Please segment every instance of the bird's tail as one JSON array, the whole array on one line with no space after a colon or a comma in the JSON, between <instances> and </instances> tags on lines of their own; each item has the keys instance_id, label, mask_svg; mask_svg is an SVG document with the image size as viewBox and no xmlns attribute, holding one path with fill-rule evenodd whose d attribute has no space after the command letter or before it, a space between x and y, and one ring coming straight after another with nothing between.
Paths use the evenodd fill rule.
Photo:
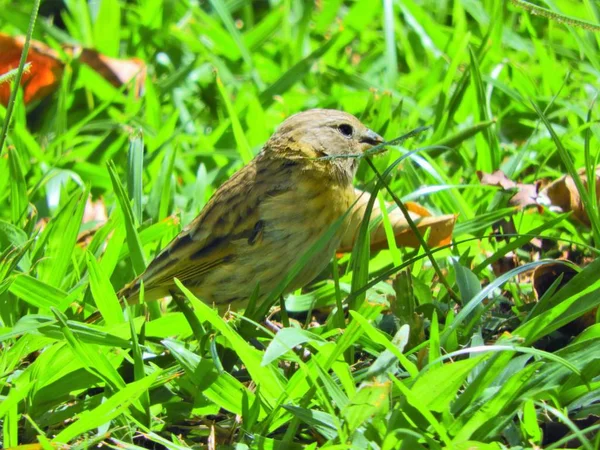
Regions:
<instances>
[{"instance_id":1,"label":"bird's tail","mask_svg":"<svg viewBox=\"0 0 600 450\"><path fill-rule=\"evenodd\" d=\"M137 277L117 292L117 296L122 308L127 304L135 304L140 302L140 290L141 284L140 282L141 278ZM144 301L152 301L169 295L169 293L163 289L151 288L149 289L144 289ZM95 323L102 317L100 312L96 311L86 319L86 323Z\"/></svg>"},{"instance_id":2,"label":"bird's tail","mask_svg":"<svg viewBox=\"0 0 600 450\"><path fill-rule=\"evenodd\" d=\"M123 300L126 300L129 304L133 304L139 302L140 286L140 277L136 277L134 280L127 284L117 292L117 296L123 305Z\"/></svg>"}]
</instances>

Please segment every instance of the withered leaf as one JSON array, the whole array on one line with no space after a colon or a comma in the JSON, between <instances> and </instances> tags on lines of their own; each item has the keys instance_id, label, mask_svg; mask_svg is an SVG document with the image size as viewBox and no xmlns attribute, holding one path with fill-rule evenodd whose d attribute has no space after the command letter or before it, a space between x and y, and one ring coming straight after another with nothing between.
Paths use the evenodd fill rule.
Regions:
<instances>
[{"instance_id":1,"label":"withered leaf","mask_svg":"<svg viewBox=\"0 0 600 450\"><path fill-rule=\"evenodd\" d=\"M538 199L538 184L529 184L517 183L509 179L500 169L490 174L480 171L476 171L481 183L485 185L501 187L504 191L509 191L513 190L514 194L509 201L509 204L516 207L523 208L530 206L539 206L537 199Z\"/></svg>"},{"instance_id":2,"label":"withered leaf","mask_svg":"<svg viewBox=\"0 0 600 450\"><path fill-rule=\"evenodd\" d=\"M574 181L572 177L565 175L546 186L540 193L540 197L544 203L560 208L564 212L573 211L573 216L581 222L589 226L590 220ZM595 170L596 196L596 201L600 201L600 165ZM588 182L585 168L581 168L578 172L582 180L584 187L588 190Z\"/></svg>"},{"instance_id":3,"label":"withered leaf","mask_svg":"<svg viewBox=\"0 0 600 450\"><path fill-rule=\"evenodd\" d=\"M414 202L405 202L406 206L419 231L423 234L430 228L428 245L434 247L448 244L450 242L456 219L456 215L452 214L439 216L432 216L428 210ZM371 194L356 189L358 200L351 214L350 223L343 237L338 249L339 253L351 251L358 234L360 226ZM397 207L388 214L394 233L397 246L415 248L419 246L418 238L413 233L401 211ZM376 251L387 248L388 244L383 223L381 220L376 227L372 230L370 238L370 247L372 251ZM379 203L375 202L371 216L370 222L381 219L382 214ZM387 203L389 207L393 203Z\"/></svg>"}]
</instances>

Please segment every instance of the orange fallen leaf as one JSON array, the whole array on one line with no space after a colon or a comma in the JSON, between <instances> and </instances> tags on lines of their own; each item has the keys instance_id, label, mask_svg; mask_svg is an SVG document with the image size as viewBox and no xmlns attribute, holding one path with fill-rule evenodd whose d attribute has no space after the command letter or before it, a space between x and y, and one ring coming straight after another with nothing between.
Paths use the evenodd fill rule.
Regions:
<instances>
[{"instance_id":1,"label":"orange fallen leaf","mask_svg":"<svg viewBox=\"0 0 600 450\"><path fill-rule=\"evenodd\" d=\"M57 89L63 76L64 64L56 51L41 42L32 39L26 61L31 63L31 69L23 75L21 86L23 87L25 104L42 99ZM110 58L92 49L88 49L77 46L65 46L64 50L85 64L89 66L116 87L120 87L132 81L134 92L138 97L142 95L146 76L146 64L138 58L126 59ZM0 32L0 75L18 67L24 43L24 37L13 37ZM10 94L10 83L0 84L0 103L7 105Z\"/></svg>"},{"instance_id":2,"label":"orange fallen leaf","mask_svg":"<svg viewBox=\"0 0 600 450\"><path fill-rule=\"evenodd\" d=\"M406 202L405 205L409 211L411 219L415 222L420 233L424 234L429 228L430 231L428 245L434 247L449 244L456 219L455 215L432 216L428 210L414 202ZM338 248L338 253L350 252L358 235L361 223L371 194L356 190L359 199L355 205L350 218L350 224L347 229ZM388 214L394 233L397 246L417 248L420 244L417 237L413 233L401 210L396 208ZM371 232L370 241L370 247L372 251L377 251L388 247L383 221L380 221ZM379 202L375 202L370 219L371 223L380 219L382 215ZM393 205L389 202L388 206Z\"/></svg>"},{"instance_id":3,"label":"orange fallen leaf","mask_svg":"<svg viewBox=\"0 0 600 450\"><path fill-rule=\"evenodd\" d=\"M30 47L26 61L32 65L29 72L23 74L21 85L23 87L24 101L27 104L45 97L53 92L58 86L63 74L63 65L56 51L38 41L31 41ZM24 37L12 37L0 32L0 75L18 67L24 43ZM10 83L5 83L0 86L0 103L6 106L10 95Z\"/></svg>"}]
</instances>

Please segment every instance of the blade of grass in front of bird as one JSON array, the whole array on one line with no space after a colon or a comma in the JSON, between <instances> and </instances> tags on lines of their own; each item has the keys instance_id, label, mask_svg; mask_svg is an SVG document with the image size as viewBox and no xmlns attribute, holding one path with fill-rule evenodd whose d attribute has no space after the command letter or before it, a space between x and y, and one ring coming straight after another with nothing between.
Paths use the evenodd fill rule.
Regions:
<instances>
[{"instance_id":1,"label":"blade of grass in front of bird","mask_svg":"<svg viewBox=\"0 0 600 450\"><path fill-rule=\"evenodd\" d=\"M359 154L341 155L327 156L314 158L320 160L347 159L351 159L367 157L381 153L387 150L386 147L391 145L398 146L402 144L405 141L431 128L430 126L422 126L408 132L403 135L393 139L376 145L372 147L364 152ZM418 151L440 148L444 150L449 149L445 147L430 146L432 147L420 148ZM416 152L412 152L411 155L415 153ZM406 156L401 157L405 158Z\"/></svg>"},{"instance_id":2,"label":"blade of grass in front of bird","mask_svg":"<svg viewBox=\"0 0 600 450\"><path fill-rule=\"evenodd\" d=\"M137 227L129 199L125 190L118 177L114 163L108 160L107 167L116 196L119 203L124 220L126 235L127 246L135 274L138 276L143 273L146 267L146 260L140 237L137 231ZM159 318L162 314L158 302L148 302L148 309L151 319Z\"/></svg>"},{"instance_id":3,"label":"blade of grass in front of bird","mask_svg":"<svg viewBox=\"0 0 600 450\"><path fill-rule=\"evenodd\" d=\"M269 295L264 299L259 307L255 317L264 317L272 306L286 290L289 285L309 261L331 241L344 222L351 211L352 206L348 211L329 227L325 233L305 252L298 259L286 275Z\"/></svg>"},{"instance_id":4,"label":"blade of grass in front of bird","mask_svg":"<svg viewBox=\"0 0 600 450\"><path fill-rule=\"evenodd\" d=\"M191 328L195 338L200 343L206 335L206 331L202 325L202 324L196 315L193 310L177 292L173 291L171 294L173 300L177 305L181 312L183 313Z\"/></svg>"}]
</instances>

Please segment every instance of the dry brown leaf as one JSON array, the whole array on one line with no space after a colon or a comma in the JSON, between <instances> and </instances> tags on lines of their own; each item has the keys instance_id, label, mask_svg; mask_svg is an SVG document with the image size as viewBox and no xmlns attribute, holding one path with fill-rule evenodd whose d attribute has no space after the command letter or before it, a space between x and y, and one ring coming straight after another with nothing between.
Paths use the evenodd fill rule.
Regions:
<instances>
[{"instance_id":1,"label":"dry brown leaf","mask_svg":"<svg viewBox=\"0 0 600 450\"><path fill-rule=\"evenodd\" d=\"M143 93L146 75L146 66L145 62L138 58L124 59L117 59L106 56L94 50L78 47L73 47L72 50L79 58L83 63L88 65L114 86L119 87L134 80L133 86L136 96L140 97Z\"/></svg>"},{"instance_id":2,"label":"dry brown leaf","mask_svg":"<svg viewBox=\"0 0 600 450\"><path fill-rule=\"evenodd\" d=\"M573 211L573 216L581 222L589 226L590 224L589 216L585 210L575 183L572 177L566 175L546 186L539 194L543 198L545 203L558 207L564 212ZM598 166L595 173L596 177L596 199L600 202L600 166ZM588 185L585 167L578 171L584 186L587 190Z\"/></svg>"},{"instance_id":3,"label":"dry brown leaf","mask_svg":"<svg viewBox=\"0 0 600 450\"><path fill-rule=\"evenodd\" d=\"M476 171L481 183L485 185L501 187L504 190L515 190L514 194L509 201L510 205L522 208L530 206L535 206L540 207L537 201L538 195L538 184L527 184L517 183L509 179L500 169L490 174L480 171Z\"/></svg>"},{"instance_id":4,"label":"dry brown leaf","mask_svg":"<svg viewBox=\"0 0 600 450\"><path fill-rule=\"evenodd\" d=\"M456 219L456 215L432 216L428 210L413 202L406 202L405 204L420 233L424 234L429 228L431 230L428 241L428 245L433 247L449 244ZM345 233L338 249L339 253L350 252L358 235L362 219L365 213L370 194L357 190L356 192L359 198L351 213L350 224ZM401 211L396 208L389 213L389 218L393 228L397 246L415 248L419 246L419 240L413 233ZM372 251L377 251L388 247L383 221L379 223L371 233L370 240L370 247ZM372 222L382 216L378 201L374 205L370 220Z\"/></svg>"},{"instance_id":5,"label":"dry brown leaf","mask_svg":"<svg viewBox=\"0 0 600 450\"><path fill-rule=\"evenodd\" d=\"M496 171L491 174L483 172L478 170L477 173L479 179L482 184L492 186L497 186L503 188L504 190L508 190L516 187L517 183L507 178L503 171L499 170Z\"/></svg>"}]
</instances>

